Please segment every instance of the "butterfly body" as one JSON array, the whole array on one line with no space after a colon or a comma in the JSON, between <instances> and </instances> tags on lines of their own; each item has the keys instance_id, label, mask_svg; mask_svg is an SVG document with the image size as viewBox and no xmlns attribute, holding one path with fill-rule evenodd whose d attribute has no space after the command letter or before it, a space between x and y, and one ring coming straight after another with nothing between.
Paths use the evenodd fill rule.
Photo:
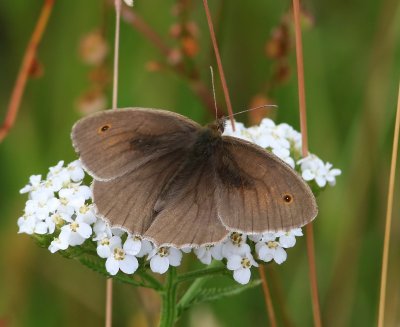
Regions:
<instances>
[{"instance_id":1,"label":"butterfly body","mask_svg":"<svg viewBox=\"0 0 400 327\"><path fill-rule=\"evenodd\" d=\"M304 225L316 217L317 209L315 200L308 186L288 165L258 146L236 138L223 135L225 120L219 120L203 127L183 116L164 110L130 108L102 112L80 120L73 128L72 137L75 148L80 154L82 163L93 177L93 197L98 215L109 221L111 225L120 227L149 239L159 245L196 246L219 242L231 231L258 233L269 231L287 230Z\"/></svg>"}]
</instances>

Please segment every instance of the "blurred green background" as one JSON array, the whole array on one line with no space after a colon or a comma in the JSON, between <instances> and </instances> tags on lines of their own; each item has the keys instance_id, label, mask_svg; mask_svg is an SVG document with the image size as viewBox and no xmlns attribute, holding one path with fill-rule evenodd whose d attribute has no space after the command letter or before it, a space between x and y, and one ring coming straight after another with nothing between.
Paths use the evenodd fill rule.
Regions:
<instances>
[{"instance_id":1,"label":"blurred green background","mask_svg":"<svg viewBox=\"0 0 400 327\"><path fill-rule=\"evenodd\" d=\"M320 213L314 225L317 266L322 316L324 326L372 326L376 324L384 221L395 110L400 67L400 2L396 0L309 1L304 2L303 33L310 150L343 171L335 188L327 188L318 198ZM70 139L71 126L90 106L111 107L111 86L109 74L101 72L112 69L112 51L97 66L84 63L80 46L82 38L93 30L101 30L111 50L113 45L114 10L99 0L57 1L38 52L40 78L29 79L15 126L0 147L0 173L2 185L0 189L0 326L103 326L105 279L77 263L41 249L27 235L17 235L16 221L22 212L26 198L18 192L32 174L43 174L60 160L71 161L76 158ZM121 23L120 71L118 105L163 108L182 113L202 123L212 120L212 116L189 85L188 79L165 67L178 58L183 45L187 57L182 64L191 73L195 67L203 84L210 90L209 65L215 65L201 1L137 0L134 10L156 31L174 52L167 60L149 40L126 22ZM236 111L251 107L258 100L275 102L280 108L271 114L277 122L286 122L299 129L297 85L293 33L287 17L290 1L238 1L215 0L209 2L215 19L222 58L233 104ZM312 326L312 319L305 238L301 238L296 247L288 251L288 260L282 266L268 265L267 273L280 326ZM0 1L0 116L3 120L22 57L43 1ZM261 287L232 298L197 307L183 316L179 326L268 326ZM114 302L114 326L149 326L156 317L158 308L157 295L123 285L115 285ZM390 257L386 317L386 327L400 324L399 242L400 236L398 194L395 203ZM186 20L193 22L191 38L175 38L170 35L171 26ZM284 40L283 53L273 53L277 26L283 21L289 33ZM177 4L188 6L184 14L176 16ZM217 86L217 99L223 104L222 92ZM282 68L277 80L272 77L278 66ZM188 259L183 270L191 264ZM248 121L244 115L238 119Z\"/></svg>"}]
</instances>

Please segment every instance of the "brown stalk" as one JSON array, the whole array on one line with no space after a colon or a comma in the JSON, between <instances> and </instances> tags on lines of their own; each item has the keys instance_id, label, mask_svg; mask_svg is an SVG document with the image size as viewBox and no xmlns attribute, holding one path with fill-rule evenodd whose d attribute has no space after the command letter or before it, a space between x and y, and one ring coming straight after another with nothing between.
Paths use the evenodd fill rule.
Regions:
<instances>
[{"instance_id":1,"label":"brown stalk","mask_svg":"<svg viewBox=\"0 0 400 327\"><path fill-rule=\"evenodd\" d=\"M233 112L229 92L226 81L218 46L216 39L212 20L207 0L203 0L203 3L207 19L207 21L214 50L217 63L220 77L223 90L225 99L227 106L230 119L232 126L233 131L235 131L235 125L233 116Z\"/></svg>"},{"instance_id":2,"label":"brown stalk","mask_svg":"<svg viewBox=\"0 0 400 327\"><path fill-rule=\"evenodd\" d=\"M262 282L262 286L264 294L266 308L268 315L271 327L276 327L277 325L276 318L272 302L272 299L268 284L266 277L265 269L263 264L259 264L259 272Z\"/></svg>"},{"instance_id":3,"label":"brown stalk","mask_svg":"<svg viewBox=\"0 0 400 327\"><path fill-rule=\"evenodd\" d=\"M35 60L37 48L41 40L49 19L54 4L54 0L45 0L43 4L41 12L30 40L26 49L18 75L12 92L5 119L0 129L0 143L5 138L14 124L17 116L21 101L25 88L27 80L29 76L29 72Z\"/></svg>"},{"instance_id":4,"label":"brown stalk","mask_svg":"<svg viewBox=\"0 0 400 327\"><path fill-rule=\"evenodd\" d=\"M143 18L131 9L127 7L123 6L121 10L122 19L133 27L147 39L148 39L155 48L164 56L168 59L172 50L163 40L157 32L148 24L143 19ZM168 66L179 75L185 78L193 91L199 98L207 110L214 115L215 110L214 105L214 100L209 88L199 79L197 75L194 76L186 71L183 65L179 64L173 65ZM218 112L218 116L222 116L223 112Z\"/></svg>"},{"instance_id":5,"label":"brown stalk","mask_svg":"<svg viewBox=\"0 0 400 327\"><path fill-rule=\"evenodd\" d=\"M400 121L400 85L399 83L398 98L395 126L392 151L391 166L390 172L388 194L387 203L386 220L384 242L382 262L381 276L380 293L379 305L378 322L378 327L383 327L384 325L385 308L386 290L387 279L388 261L389 251L390 237L392 216L394 191L396 168L398 148L399 137Z\"/></svg>"},{"instance_id":6,"label":"brown stalk","mask_svg":"<svg viewBox=\"0 0 400 327\"><path fill-rule=\"evenodd\" d=\"M115 9L116 15L114 49L113 77L112 107L113 110L117 109L118 89L118 85L119 51L120 27L121 7L121 0L115 0ZM105 317L105 327L112 327L112 311L113 285L112 278L108 278L106 282L106 294Z\"/></svg>"},{"instance_id":7,"label":"brown stalk","mask_svg":"<svg viewBox=\"0 0 400 327\"><path fill-rule=\"evenodd\" d=\"M307 133L306 110L305 88L304 81L303 48L302 50L302 39L300 21L300 7L299 0L293 0L293 6L295 30L296 48L297 73L298 77L299 108L300 112L300 125L302 137L302 153L303 157L308 156L308 142ZM318 327L322 326L321 322L320 307L319 302L317 277L315 259L315 255L313 231L313 226L310 222L306 227L306 237L309 266L309 274L312 300L314 325Z\"/></svg>"}]
</instances>

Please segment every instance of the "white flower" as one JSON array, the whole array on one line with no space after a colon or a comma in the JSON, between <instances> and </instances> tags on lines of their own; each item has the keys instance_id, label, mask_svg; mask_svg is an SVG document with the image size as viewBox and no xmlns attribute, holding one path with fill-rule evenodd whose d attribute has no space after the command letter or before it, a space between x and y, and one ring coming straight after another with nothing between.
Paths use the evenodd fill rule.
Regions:
<instances>
[{"instance_id":1,"label":"white flower","mask_svg":"<svg viewBox=\"0 0 400 327\"><path fill-rule=\"evenodd\" d=\"M46 190L38 190L31 193L31 199L26 202L25 211L26 214L34 214L38 219L43 220L47 218L49 214L55 212L58 207L60 203L59 199L55 198L53 192Z\"/></svg>"},{"instance_id":2,"label":"white flower","mask_svg":"<svg viewBox=\"0 0 400 327\"><path fill-rule=\"evenodd\" d=\"M38 221L38 219L32 214L24 214L23 216L19 218L17 222L19 229L18 233L25 233L30 235L35 233L36 229L36 225Z\"/></svg>"},{"instance_id":3,"label":"white flower","mask_svg":"<svg viewBox=\"0 0 400 327\"><path fill-rule=\"evenodd\" d=\"M80 162L80 160L78 160L71 162L67 167L67 171L69 172L70 178L73 182L77 182L81 181L84 177L85 174Z\"/></svg>"},{"instance_id":4,"label":"white flower","mask_svg":"<svg viewBox=\"0 0 400 327\"><path fill-rule=\"evenodd\" d=\"M121 238L117 236L113 236L110 241L110 253L106 261L106 269L110 275L116 275L119 270L127 274L133 274L137 270L138 266L138 262L135 256L127 253L126 248L130 248L130 245L122 247Z\"/></svg>"},{"instance_id":5,"label":"white flower","mask_svg":"<svg viewBox=\"0 0 400 327\"><path fill-rule=\"evenodd\" d=\"M235 122L235 131L233 131L232 126L232 125L228 119L225 124L224 132L223 135L233 136L242 139L252 142L253 142L253 140L247 128L245 128L244 124L239 122Z\"/></svg>"},{"instance_id":6,"label":"white flower","mask_svg":"<svg viewBox=\"0 0 400 327\"><path fill-rule=\"evenodd\" d=\"M254 260L250 253L247 253L243 255L238 255L236 254L229 257L227 261L227 268L234 271L233 276L236 281L241 284L246 284L249 282L251 274L250 269L253 266L259 266Z\"/></svg>"},{"instance_id":7,"label":"white flower","mask_svg":"<svg viewBox=\"0 0 400 327\"><path fill-rule=\"evenodd\" d=\"M279 237L279 243L281 247L285 248L289 248L293 247L296 243L296 239L295 236L303 236L303 234L301 228L296 228L286 232L280 232L276 233L276 237Z\"/></svg>"},{"instance_id":8,"label":"white flower","mask_svg":"<svg viewBox=\"0 0 400 327\"><path fill-rule=\"evenodd\" d=\"M153 245L150 241L146 240L142 240L141 243L141 247L139 253L135 256L140 258L150 254L153 250L154 249Z\"/></svg>"},{"instance_id":9,"label":"white flower","mask_svg":"<svg viewBox=\"0 0 400 327\"><path fill-rule=\"evenodd\" d=\"M20 192L21 194L30 192L34 191L38 189L41 183L41 175L31 175L29 179L29 184L28 184L21 189Z\"/></svg>"},{"instance_id":10,"label":"white flower","mask_svg":"<svg viewBox=\"0 0 400 327\"><path fill-rule=\"evenodd\" d=\"M229 237L223 244L222 249L222 253L223 257L227 258L234 254L243 255L250 252L251 251L249 246L246 242L247 237L243 234L235 232L232 232Z\"/></svg>"},{"instance_id":11,"label":"white flower","mask_svg":"<svg viewBox=\"0 0 400 327\"><path fill-rule=\"evenodd\" d=\"M283 129L276 127L273 121L269 119L264 118L260 124L256 141L257 144L264 148L278 149L283 148L290 149L290 142L286 138Z\"/></svg>"},{"instance_id":12,"label":"white flower","mask_svg":"<svg viewBox=\"0 0 400 327\"><path fill-rule=\"evenodd\" d=\"M287 254L285 250L281 247L279 243L275 241L268 241L267 243L261 242L257 243L256 246L256 252L259 258L260 259L266 262L273 260L277 263L280 264L284 262L287 258Z\"/></svg>"},{"instance_id":13,"label":"white flower","mask_svg":"<svg viewBox=\"0 0 400 327\"><path fill-rule=\"evenodd\" d=\"M199 260L203 263L207 265L209 265L211 262L213 258L217 260L221 260L223 259L222 250L223 245L221 244L215 244L217 245L212 245L202 246L196 249L194 249L194 252Z\"/></svg>"},{"instance_id":14,"label":"white flower","mask_svg":"<svg viewBox=\"0 0 400 327\"><path fill-rule=\"evenodd\" d=\"M103 239L106 238L110 238L112 237L112 233L111 229L107 223L103 220L102 219L98 219L93 226L93 231L95 235L96 236L92 239L95 241L98 241Z\"/></svg>"},{"instance_id":15,"label":"white flower","mask_svg":"<svg viewBox=\"0 0 400 327\"><path fill-rule=\"evenodd\" d=\"M64 238L68 240L68 244L72 246L81 245L86 239L90 237L92 233L92 229L90 225L84 221L82 217L77 217L76 219L72 219L71 222L65 225L61 228L60 238Z\"/></svg>"},{"instance_id":16,"label":"white flower","mask_svg":"<svg viewBox=\"0 0 400 327\"><path fill-rule=\"evenodd\" d=\"M323 160L312 154L298 161L301 166L302 176L304 180L308 181L315 180L318 186L322 188L325 187L327 182L331 185L335 185L336 179L335 177L341 174L341 171L338 169L331 169L333 164L328 163L324 164Z\"/></svg>"},{"instance_id":17,"label":"white flower","mask_svg":"<svg viewBox=\"0 0 400 327\"><path fill-rule=\"evenodd\" d=\"M295 168L295 164L294 160L291 156L289 149L281 147L279 148L274 148L272 151L275 155L285 162L294 169Z\"/></svg>"},{"instance_id":18,"label":"white flower","mask_svg":"<svg viewBox=\"0 0 400 327\"><path fill-rule=\"evenodd\" d=\"M70 218L64 214L62 213L55 213L48 217L47 217L45 221L47 225L48 231L49 234L53 234L55 230L56 226L57 226L60 228L64 225L67 220L70 220Z\"/></svg>"},{"instance_id":19,"label":"white flower","mask_svg":"<svg viewBox=\"0 0 400 327\"><path fill-rule=\"evenodd\" d=\"M152 271L161 274L165 273L168 269L170 265L175 266L179 266L181 262L182 256L182 252L176 248L170 247L161 247L157 249L153 249L152 253L149 254L148 259L150 262L150 267Z\"/></svg>"},{"instance_id":20,"label":"white flower","mask_svg":"<svg viewBox=\"0 0 400 327\"><path fill-rule=\"evenodd\" d=\"M61 161L55 166L49 168L49 172L47 176L46 187L53 190L55 192L60 190L64 185L68 185L70 181L70 175L67 169L63 167L64 163L65 162Z\"/></svg>"},{"instance_id":21,"label":"white flower","mask_svg":"<svg viewBox=\"0 0 400 327\"><path fill-rule=\"evenodd\" d=\"M130 255L136 255L140 252L142 244L141 238L136 236L128 236L128 237L125 242L123 247L126 253Z\"/></svg>"},{"instance_id":22,"label":"white flower","mask_svg":"<svg viewBox=\"0 0 400 327\"><path fill-rule=\"evenodd\" d=\"M60 235L58 238L54 238L54 239L51 243L48 249L49 249L51 253L54 253L58 251L59 250L65 250L67 249L69 245L68 241L66 237Z\"/></svg>"},{"instance_id":23,"label":"white flower","mask_svg":"<svg viewBox=\"0 0 400 327\"><path fill-rule=\"evenodd\" d=\"M57 210L59 211L57 212L62 212L70 216L71 216L83 206L84 206L85 202L85 198L77 189L71 188L64 188L59 191L60 205Z\"/></svg>"}]
</instances>

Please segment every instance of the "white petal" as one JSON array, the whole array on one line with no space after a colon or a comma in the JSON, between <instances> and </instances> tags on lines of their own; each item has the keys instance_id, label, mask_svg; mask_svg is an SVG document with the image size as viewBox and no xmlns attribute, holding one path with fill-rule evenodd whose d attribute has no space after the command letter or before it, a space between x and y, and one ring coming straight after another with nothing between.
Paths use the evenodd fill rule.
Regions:
<instances>
[{"instance_id":1,"label":"white petal","mask_svg":"<svg viewBox=\"0 0 400 327\"><path fill-rule=\"evenodd\" d=\"M139 239L130 237L128 237L124 244L123 248L126 253L130 255L136 255L140 252L142 243Z\"/></svg>"},{"instance_id":2,"label":"white petal","mask_svg":"<svg viewBox=\"0 0 400 327\"><path fill-rule=\"evenodd\" d=\"M259 259L263 260L263 261L267 262L271 261L274 257L274 254L275 250L273 249L271 249L266 245L262 246L261 246L258 251L258 255Z\"/></svg>"},{"instance_id":3,"label":"white petal","mask_svg":"<svg viewBox=\"0 0 400 327\"><path fill-rule=\"evenodd\" d=\"M315 178L315 174L310 171L310 170L307 169L302 172L302 178L306 181L310 181Z\"/></svg>"},{"instance_id":4,"label":"white petal","mask_svg":"<svg viewBox=\"0 0 400 327\"><path fill-rule=\"evenodd\" d=\"M120 261L120 270L127 274L132 274L137 270L138 266L138 261L136 258L136 257L130 255L126 255L124 259Z\"/></svg>"},{"instance_id":5,"label":"white petal","mask_svg":"<svg viewBox=\"0 0 400 327\"><path fill-rule=\"evenodd\" d=\"M135 257L142 257L149 254L153 249L152 243L150 241L146 240L142 240L141 248L139 253L135 255L137 256Z\"/></svg>"},{"instance_id":6,"label":"white petal","mask_svg":"<svg viewBox=\"0 0 400 327\"><path fill-rule=\"evenodd\" d=\"M169 251L170 254L168 256L169 264L176 267L177 266L181 265L182 253L180 250L174 248L170 248Z\"/></svg>"},{"instance_id":7,"label":"white petal","mask_svg":"<svg viewBox=\"0 0 400 327\"><path fill-rule=\"evenodd\" d=\"M240 268L236 270L235 270L233 274L234 279L239 283L242 284L246 284L249 282L251 274L250 269L244 268Z\"/></svg>"},{"instance_id":8,"label":"white petal","mask_svg":"<svg viewBox=\"0 0 400 327\"><path fill-rule=\"evenodd\" d=\"M110 243L110 249L113 250L113 249L119 247L117 248L122 248L122 242L120 237L118 236L115 236L111 237L110 241L109 245Z\"/></svg>"},{"instance_id":9,"label":"white petal","mask_svg":"<svg viewBox=\"0 0 400 327\"><path fill-rule=\"evenodd\" d=\"M165 273L168 269L169 265L169 261L168 258L164 257L160 257L159 255L156 255L152 257L150 261L150 267L152 271L157 273L161 274Z\"/></svg>"},{"instance_id":10,"label":"white petal","mask_svg":"<svg viewBox=\"0 0 400 327\"><path fill-rule=\"evenodd\" d=\"M86 239L82 237L76 232L71 232L70 236L68 241L71 246L74 246L83 244L85 240Z\"/></svg>"},{"instance_id":11,"label":"white petal","mask_svg":"<svg viewBox=\"0 0 400 327\"><path fill-rule=\"evenodd\" d=\"M110 247L107 245L98 245L97 248L97 254L102 258L108 258L111 254Z\"/></svg>"},{"instance_id":12,"label":"white petal","mask_svg":"<svg viewBox=\"0 0 400 327\"><path fill-rule=\"evenodd\" d=\"M119 262L116 260L115 260L113 256L110 256L106 261L106 269L110 275L115 275L118 273L119 269Z\"/></svg>"},{"instance_id":13,"label":"white petal","mask_svg":"<svg viewBox=\"0 0 400 327\"><path fill-rule=\"evenodd\" d=\"M326 179L323 177L317 176L315 179L318 186L322 188L323 187L326 185Z\"/></svg>"},{"instance_id":14,"label":"white petal","mask_svg":"<svg viewBox=\"0 0 400 327\"><path fill-rule=\"evenodd\" d=\"M92 233L92 229L88 224L81 222L80 224L79 222L79 226L77 230L77 231L79 235L86 239L89 238Z\"/></svg>"},{"instance_id":15,"label":"white petal","mask_svg":"<svg viewBox=\"0 0 400 327\"><path fill-rule=\"evenodd\" d=\"M222 244L215 244L210 250L212 257L217 260L221 260L223 259L222 250Z\"/></svg>"},{"instance_id":16,"label":"white petal","mask_svg":"<svg viewBox=\"0 0 400 327\"><path fill-rule=\"evenodd\" d=\"M35 227L34 233L42 235L47 233L48 227L46 223L44 222L38 222Z\"/></svg>"},{"instance_id":17,"label":"white petal","mask_svg":"<svg viewBox=\"0 0 400 327\"><path fill-rule=\"evenodd\" d=\"M274 261L279 264L283 263L287 259L287 255L286 251L282 248L281 247L277 247L274 254Z\"/></svg>"},{"instance_id":18,"label":"white petal","mask_svg":"<svg viewBox=\"0 0 400 327\"><path fill-rule=\"evenodd\" d=\"M230 270L235 270L240 268L241 266L242 257L238 255L233 255L229 257L227 261L227 268Z\"/></svg>"},{"instance_id":19,"label":"white petal","mask_svg":"<svg viewBox=\"0 0 400 327\"><path fill-rule=\"evenodd\" d=\"M294 235L288 234L290 235L283 234L285 235L280 236L279 241L280 245L285 248L289 248L293 247L296 243L296 237L295 239Z\"/></svg>"}]
</instances>

